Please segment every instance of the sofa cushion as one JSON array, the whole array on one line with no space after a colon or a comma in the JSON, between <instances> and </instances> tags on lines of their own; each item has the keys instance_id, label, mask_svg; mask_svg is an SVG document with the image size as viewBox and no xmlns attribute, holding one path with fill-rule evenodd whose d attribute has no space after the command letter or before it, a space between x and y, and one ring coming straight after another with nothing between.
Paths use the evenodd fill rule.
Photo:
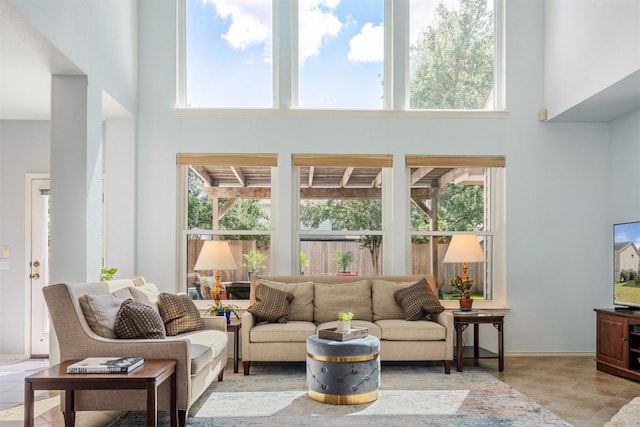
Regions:
<instances>
[{"instance_id":1,"label":"sofa cushion","mask_svg":"<svg viewBox=\"0 0 640 427\"><path fill-rule=\"evenodd\" d=\"M251 313L256 317L257 321L263 321L283 323L287 322L290 310L290 303L294 298L292 294L263 284L258 284L256 288L256 302L248 307L247 311Z\"/></svg>"},{"instance_id":2,"label":"sofa cushion","mask_svg":"<svg viewBox=\"0 0 640 427\"><path fill-rule=\"evenodd\" d=\"M432 314L443 312L444 308L440 303L438 299L432 292L425 279L421 280L409 287L398 290L394 293L394 297L397 303L402 307L405 314L405 319L413 321L424 319Z\"/></svg>"},{"instance_id":3,"label":"sofa cushion","mask_svg":"<svg viewBox=\"0 0 640 427\"><path fill-rule=\"evenodd\" d=\"M93 332L105 338L117 338L114 328L117 314L123 301L133 298L128 288L122 288L111 293L97 294L89 294L80 296L79 301L82 311L88 324Z\"/></svg>"},{"instance_id":4,"label":"sofa cushion","mask_svg":"<svg viewBox=\"0 0 640 427\"><path fill-rule=\"evenodd\" d=\"M204 325L199 311L189 296L184 294L176 295L175 294L161 293L158 298L158 305L159 311L164 323L167 336L173 336L185 332L202 329Z\"/></svg>"},{"instance_id":5,"label":"sofa cushion","mask_svg":"<svg viewBox=\"0 0 640 427\"><path fill-rule=\"evenodd\" d=\"M167 337L167 340L188 340L191 345L191 353L192 367L191 374L194 375L215 358L222 353L226 353L227 349L228 337L227 333L219 330L204 329L184 333L173 337ZM209 349L208 353L205 349Z\"/></svg>"},{"instance_id":6,"label":"sofa cushion","mask_svg":"<svg viewBox=\"0 0 640 427\"><path fill-rule=\"evenodd\" d=\"M313 321L313 314L314 287L313 282L289 283L269 281L268 280L260 279L257 284L262 284L293 294L293 299L290 304L290 311L288 319L290 321Z\"/></svg>"},{"instance_id":7,"label":"sofa cushion","mask_svg":"<svg viewBox=\"0 0 640 427\"><path fill-rule=\"evenodd\" d=\"M152 307L146 304L129 299L123 302L117 314L114 328L117 338L138 339L164 339L166 335L164 324L162 319L157 311Z\"/></svg>"},{"instance_id":8,"label":"sofa cushion","mask_svg":"<svg viewBox=\"0 0 640 427\"><path fill-rule=\"evenodd\" d=\"M204 345L191 343L190 347L191 361L191 374L195 375L201 371L204 368L210 364L213 358L213 353L212 348Z\"/></svg>"},{"instance_id":9,"label":"sofa cushion","mask_svg":"<svg viewBox=\"0 0 640 427\"><path fill-rule=\"evenodd\" d=\"M446 328L438 323L431 321L425 321L419 322L400 319L388 319L375 322L377 326L381 329L381 339L392 341L421 341L442 340L446 339Z\"/></svg>"},{"instance_id":10,"label":"sofa cushion","mask_svg":"<svg viewBox=\"0 0 640 427\"><path fill-rule=\"evenodd\" d=\"M143 303L149 305L159 312L157 300L160 293L156 285L152 283L146 283L139 286L131 286L129 289L135 301Z\"/></svg>"},{"instance_id":11,"label":"sofa cushion","mask_svg":"<svg viewBox=\"0 0 640 427\"><path fill-rule=\"evenodd\" d=\"M316 332L316 327L314 323L302 321L290 321L285 324L273 323L263 323L255 325L249 332L249 338L250 342L299 342L304 343L308 337Z\"/></svg>"},{"instance_id":12,"label":"sofa cushion","mask_svg":"<svg viewBox=\"0 0 640 427\"><path fill-rule=\"evenodd\" d=\"M354 313L354 319L372 321L372 311L371 290L369 280L361 280L356 282L344 283L314 283L314 321L318 323L324 322L335 321L339 312L350 312Z\"/></svg>"},{"instance_id":13,"label":"sofa cushion","mask_svg":"<svg viewBox=\"0 0 640 427\"><path fill-rule=\"evenodd\" d=\"M397 290L405 288L414 284L416 282L395 282L383 280L372 280L372 303L373 321L384 319L404 319L405 315L404 311L400 305L394 300L394 294Z\"/></svg>"}]
</instances>

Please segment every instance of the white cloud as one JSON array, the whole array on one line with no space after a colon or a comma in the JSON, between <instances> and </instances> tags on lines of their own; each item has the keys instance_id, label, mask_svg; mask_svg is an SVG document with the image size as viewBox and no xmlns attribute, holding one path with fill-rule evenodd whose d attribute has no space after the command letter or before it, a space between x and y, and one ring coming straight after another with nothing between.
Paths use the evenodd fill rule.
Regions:
<instances>
[{"instance_id":1,"label":"white cloud","mask_svg":"<svg viewBox=\"0 0 640 427\"><path fill-rule=\"evenodd\" d=\"M234 48L238 48L243 49L252 44L258 44L263 43L269 48L271 36L271 0L206 0L215 6L217 12L220 17L226 19L230 19L231 23L227 32L221 36L225 40Z\"/></svg>"},{"instance_id":2,"label":"white cloud","mask_svg":"<svg viewBox=\"0 0 640 427\"><path fill-rule=\"evenodd\" d=\"M323 42L330 37L335 37L340 31L343 25L334 13L335 9L339 3L339 0L301 0L299 4L299 64L302 65L309 57L318 55Z\"/></svg>"},{"instance_id":3,"label":"white cloud","mask_svg":"<svg viewBox=\"0 0 640 427\"><path fill-rule=\"evenodd\" d=\"M359 34L355 35L349 42L350 50L347 56L350 61L358 62L370 62L383 61L384 57L384 27L382 24L375 26L371 23L366 23L362 28Z\"/></svg>"}]
</instances>

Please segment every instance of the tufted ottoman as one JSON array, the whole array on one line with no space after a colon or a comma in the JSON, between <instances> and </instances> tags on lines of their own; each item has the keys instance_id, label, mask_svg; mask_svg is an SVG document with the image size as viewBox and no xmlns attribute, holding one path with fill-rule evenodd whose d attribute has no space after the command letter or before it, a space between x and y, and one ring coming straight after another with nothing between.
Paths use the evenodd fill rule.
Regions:
<instances>
[{"instance_id":1,"label":"tufted ottoman","mask_svg":"<svg viewBox=\"0 0 640 427\"><path fill-rule=\"evenodd\" d=\"M370 402L377 399L380 380L380 361L379 357L380 343L378 337L372 336L341 342L319 338L316 334L308 338L306 343L307 355L307 382L311 399L324 403L337 404L357 404Z\"/></svg>"}]
</instances>

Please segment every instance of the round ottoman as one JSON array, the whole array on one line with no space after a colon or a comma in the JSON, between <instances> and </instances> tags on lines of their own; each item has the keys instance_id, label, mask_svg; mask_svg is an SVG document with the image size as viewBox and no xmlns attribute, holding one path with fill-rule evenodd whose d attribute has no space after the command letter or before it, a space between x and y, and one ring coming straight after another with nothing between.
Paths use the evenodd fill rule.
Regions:
<instances>
[{"instance_id":1,"label":"round ottoman","mask_svg":"<svg viewBox=\"0 0 640 427\"><path fill-rule=\"evenodd\" d=\"M377 399L380 380L380 362L379 357L380 341L374 335L342 342L318 338L317 334L308 338L306 343L307 355L307 380L310 398L320 402L334 404L358 404L370 402Z\"/></svg>"}]
</instances>

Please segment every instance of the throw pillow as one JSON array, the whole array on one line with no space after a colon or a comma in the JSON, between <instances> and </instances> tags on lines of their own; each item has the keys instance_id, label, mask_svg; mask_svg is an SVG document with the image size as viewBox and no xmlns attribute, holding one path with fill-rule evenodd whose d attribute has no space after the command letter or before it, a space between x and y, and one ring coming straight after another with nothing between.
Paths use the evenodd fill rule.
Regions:
<instances>
[{"instance_id":1,"label":"throw pillow","mask_svg":"<svg viewBox=\"0 0 640 427\"><path fill-rule=\"evenodd\" d=\"M160 293L156 285L152 283L147 283L140 285L136 286L132 286L129 288L134 300L135 301L144 303L151 306L158 312L158 307L157 300Z\"/></svg>"},{"instance_id":2,"label":"throw pillow","mask_svg":"<svg viewBox=\"0 0 640 427\"><path fill-rule=\"evenodd\" d=\"M274 323L287 323L290 310L290 304L294 297L292 293L276 289L260 283L256 287L256 302L248 307L247 311L251 313L256 317L258 321L266 321Z\"/></svg>"},{"instance_id":3,"label":"throw pillow","mask_svg":"<svg viewBox=\"0 0 640 427\"><path fill-rule=\"evenodd\" d=\"M158 306L160 315L164 323L167 336L174 336L184 332L202 329L205 327L199 311L189 296L185 294L178 295L166 293L160 293L158 297Z\"/></svg>"},{"instance_id":4,"label":"throw pillow","mask_svg":"<svg viewBox=\"0 0 640 427\"><path fill-rule=\"evenodd\" d=\"M94 333L106 338L117 338L114 328L117 314L123 301L132 297L131 293L128 288L123 288L110 293L81 295L79 298L79 303L85 318L89 326Z\"/></svg>"},{"instance_id":5,"label":"throw pillow","mask_svg":"<svg viewBox=\"0 0 640 427\"><path fill-rule=\"evenodd\" d=\"M438 299L433 293L429 287L425 279L422 279L410 287L398 290L394 294L394 298L398 304L402 307L405 314L405 319L414 321L423 319L428 316L444 311L444 307L440 303Z\"/></svg>"},{"instance_id":6,"label":"throw pillow","mask_svg":"<svg viewBox=\"0 0 640 427\"><path fill-rule=\"evenodd\" d=\"M288 318L288 321L304 321L313 322L313 309L314 289L313 282L292 282L288 283L271 281L262 279L259 279L259 284L263 284L276 289L293 294L293 299L290 304L290 310Z\"/></svg>"},{"instance_id":7,"label":"throw pillow","mask_svg":"<svg viewBox=\"0 0 640 427\"><path fill-rule=\"evenodd\" d=\"M123 302L116 317L115 326L115 332L118 338L137 339L162 339L167 338L163 321L158 312L152 306L129 299Z\"/></svg>"}]
</instances>

